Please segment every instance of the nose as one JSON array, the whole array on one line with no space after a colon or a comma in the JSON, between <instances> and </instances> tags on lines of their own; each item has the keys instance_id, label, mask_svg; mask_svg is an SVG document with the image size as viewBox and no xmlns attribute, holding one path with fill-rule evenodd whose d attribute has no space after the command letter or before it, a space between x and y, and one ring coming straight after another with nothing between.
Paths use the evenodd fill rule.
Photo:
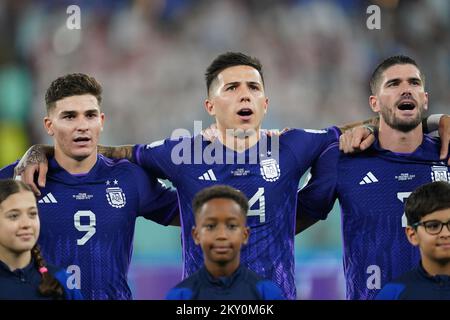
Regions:
<instances>
[{"instance_id":1,"label":"nose","mask_svg":"<svg viewBox=\"0 0 450 320\"><path fill-rule=\"evenodd\" d=\"M216 239L219 240L223 240L227 239L227 230L226 226L221 226L217 228Z\"/></svg>"},{"instance_id":2,"label":"nose","mask_svg":"<svg viewBox=\"0 0 450 320\"><path fill-rule=\"evenodd\" d=\"M251 94L249 89L248 86L244 85L242 86L240 86L239 91L240 102L250 102L251 100Z\"/></svg>"},{"instance_id":3,"label":"nose","mask_svg":"<svg viewBox=\"0 0 450 320\"><path fill-rule=\"evenodd\" d=\"M23 216L20 222L20 228L23 229L27 229L31 228L31 218L30 220L27 216Z\"/></svg>"},{"instance_id":4,"label":"nose","mask_svg":"<svg viewBox=\"0 0 450 320\"><path fill-rule=\"evenodd\" d=\"M85 131L89 129L88 120L84 117L80 117L78 121L77 122L77 130L81 131Z\"/></svg>"},{"instance_id":5,"label":"nose","mask_svg":"<svg viewBox=\"0 0 450 320\"><path fill-rule=\"evenodd\" d=\"M251 100L249 96L244 96L240 98L240 102L250 102Z\"/></svg>"},{"instance_id":6,"label":"nose","mask_svg":"<svg viewBox=\"0 0 450 320\"><path fill-rule=\"evenodd\" d=\"M412 90L411 86L408 82L404 82L402 83L400 89L401 87L402 96L407 95L411 96L412 94Z\"/></svg>"}]
</instances>

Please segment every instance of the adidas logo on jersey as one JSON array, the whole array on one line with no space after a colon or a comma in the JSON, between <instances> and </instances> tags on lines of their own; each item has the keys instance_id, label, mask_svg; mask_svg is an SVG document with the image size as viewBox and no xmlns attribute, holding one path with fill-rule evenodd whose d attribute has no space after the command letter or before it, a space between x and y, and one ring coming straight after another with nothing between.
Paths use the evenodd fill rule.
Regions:
<instances>
[{"instance_id":1,"label":"adidas logo on jersey","mask_svg":"<svg viewBox=\"0 0 450 320\"><path fill-rule=\"evenodd\" d=\"M378 182L378 179L374 176L372 172L368 172L364 177L359 183L360 185L364 185L367 184L374 183Z\"/></svg>"},{"instance_id":2,"label":"adidas logo on jersey","mask_svg":"<svg viewBox=\"0 0 450 320\"><path fill-rule=\"evenodd\" d=\"M41 200L38 201L38 203L58 203L58 202L52 194L53 193L48 193L48 194L44 196Z\"/></svg>"},{"instance_id":3,"label":"adidas logo on jersey","mask_svg":"<svg viewBox=\"0 0 450 320\"><path fill-rule=\"evenodd\" d=\"M209 169L208 171L203 174L203 175L198 177L199 180L216 181L217 181L217 179L212 169Z\"/></svg>"}]
</instances>

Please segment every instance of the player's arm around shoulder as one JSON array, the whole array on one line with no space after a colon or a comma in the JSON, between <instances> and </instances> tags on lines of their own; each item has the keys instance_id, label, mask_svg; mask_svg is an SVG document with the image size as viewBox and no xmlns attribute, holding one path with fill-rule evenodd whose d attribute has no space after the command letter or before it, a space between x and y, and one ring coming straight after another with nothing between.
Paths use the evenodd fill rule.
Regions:
<instances>
[{"instance_id":1,"label":"player's arm around shoulder","mask_svg":"<svg viewBox=\"0 0 450 320\"><path fill-rule=\"evenodd\" d=\"M159 178L168 179L173 182L177 178L183 164L188 164L190 160L189 155L193 154L194 150L194 142L192 137L181 137L179 138L169 138L162 140L155 141L149 144L143 145L136 145L133 150L133 161L150 173Z\"/></svg>"},{"instance_id":2,"label":"player's arm around shoulder","mask_svg":"<svg viewBox=\"0 0 450 320\"><path fill-rule=\"evenodd\" d=\"M138 205L138 216L142 216L164 226L171 225L179 226L176 219L179 215L178 197L175 190L167 186L160 180L138 166L134 164L129 164L127 174L129 177L129 182L132 186L137 197Z\"/></svg>"},{"instance_id":3,"label":"player's arm around shoulder","mask_svg":"<svg viewBox=\"0 0 450 320\"><path fill-rule=\"evenodd\" d=\"M323 152L312 166L303 186L298 191L297 203L296 226L296 234L303 231L320 220L325 220L332 209L337 198L338 174L338 165L340 154L338 143L334 142Z\"/></svg>"},{"instance_id":4,"label":"player's arm around shoulder","mask_svg":"<svg viewBox=\"0 0 450 320\"><path fill-rule=\"evenodd\" d=\"M339 128L335 126L323 129L291 129L279 135L280 140L279 145L288 148L297 160L299 162L305 161L305 156L312 162L328 149L330 145L338 141L340 134Z\"/></svg>"}]
</instances>

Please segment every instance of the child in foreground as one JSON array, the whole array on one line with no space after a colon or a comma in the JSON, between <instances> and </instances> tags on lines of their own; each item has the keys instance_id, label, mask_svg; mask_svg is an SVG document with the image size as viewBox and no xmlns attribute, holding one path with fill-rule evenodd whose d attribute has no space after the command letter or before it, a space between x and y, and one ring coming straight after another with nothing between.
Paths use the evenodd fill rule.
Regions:
<instances>
[{"instance_id":1,"label":"child in foreground","mask_svg":"<svg viewBox=\"0 0 450 320\"><path fill-rule=\"evenodd\" d=\"M50 300L78 300L83 299L78 289L68 290L67 285L67 276L65 270L47 264L42 257L37 242L40 231L40 224L35 196L29 187L20 181L8 179L9 180L0 180L0 299L15 300L39 300L43 299Z\"/></svg>"},{"instance_id":2,"label":"child in foreground","mask_svg":"<svg viewBox=\"0 0 450 320\"><path fill-rule=\"evenodd\" d=\"M272 281L264 279L251 270L240 264L240 257L241 247L247 243L250 231L246 224L248 205L248 201L244 194L232 187L221 185L214 186L204 189L195 196L193 202L193 208L195 216L195 226L192 231L192 235L196 244L201 246L205 263L203 267L180 283L167 294L167 299L172 300L277 300L284 299L280 290Z\"/></svg>"},{"instance_id":3,"label":"child in foreground","mask_svg":"<svg viewBox=\"0 0 450 320\"><path fill-rule=\"evenodd\" d=\"M396 281L386 284L375 298L379 300L450 300L450 183L440 181L423 185L414 191L407 200L405 207L405 212L407 219L406 235L411 244L420 248L421 262L416 268L400 276Z\"/></svg>"}]
</instances>

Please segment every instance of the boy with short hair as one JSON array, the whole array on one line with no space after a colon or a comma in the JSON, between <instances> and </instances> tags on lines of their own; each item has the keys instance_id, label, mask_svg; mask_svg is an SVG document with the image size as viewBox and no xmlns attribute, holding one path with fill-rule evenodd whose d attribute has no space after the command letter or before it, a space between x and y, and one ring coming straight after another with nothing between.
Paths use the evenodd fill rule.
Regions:
<instances>
[{"instance_id":1,"label":"boy with short hair","mask_svg":"<svg viewBox=\"0 0 450 320\"><path fill-rule=\"evenodd\" d=\"M196 245L200 245L204 255L204 266L167 293L167 299L172 300L276 300L283 299L281 291L272 281L264 279L240 263L241 246L247 244L250 231L246 223L248 207L248 200L243 193L231 187L223 185L215 185L198 192L193 200L193 208L195 215L195 225L192 230L192 235Z\"/></svg>"},{"instance_id":2,"label":"boy with short hair","mask_svg":"<svg viewBox=\"0 0 450 320\"><path fill-rule=\"evenodd\" d=\"M421 262L418 267L404 274L395 281L387 284L375 298L379 300L446 300L450 300L450 183L440 181L423 185L415 190L406 201L405 211L408 223L406 234L410 243L420 248Z\"/></svg>"}]
</instances>

